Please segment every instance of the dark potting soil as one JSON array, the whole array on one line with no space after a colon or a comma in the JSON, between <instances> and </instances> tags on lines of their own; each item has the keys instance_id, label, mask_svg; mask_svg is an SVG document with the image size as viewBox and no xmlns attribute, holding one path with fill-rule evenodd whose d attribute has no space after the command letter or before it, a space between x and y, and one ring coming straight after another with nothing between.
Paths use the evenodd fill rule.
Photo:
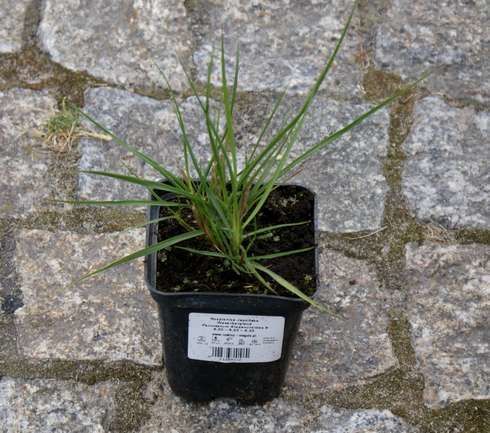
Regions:
<instances>
[{"instance_id":1,"label":"dark potting soil","mask_svg":"<svg viewBox=\"0 0 490 433\"><path fill-rule=\"evenodd\" d=\"M157 261L156 289L163 292L212 292L235 293L271 294L254 276L236 273L221 259L195 254L176 248L158 252ZM280 186L272 193L257 218L257 228L280 224L304 221L310 221L306 224L275 230L270 237L257 239L250 251L251 255L262 255L314 246L314 207L313 194L304 188L293 186ZM303 253L262 261L260 262L287 280L308 295L313 294L316 288L315 261L314 249ZM186 231L174 220L159 222L158 233L158 242ZM178 245L203 250L213 250L205 238L194 238ZM264 276L274 289L278 295L296 297L269 278ZM159 213L161 217L167 216L166 210L162 208Z\"/></svg>"}]
</instances>

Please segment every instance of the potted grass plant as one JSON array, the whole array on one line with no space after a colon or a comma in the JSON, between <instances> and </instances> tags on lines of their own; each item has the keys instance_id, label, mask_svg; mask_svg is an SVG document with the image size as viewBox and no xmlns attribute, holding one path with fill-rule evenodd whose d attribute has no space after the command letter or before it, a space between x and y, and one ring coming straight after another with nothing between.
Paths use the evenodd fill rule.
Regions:
<instances>
[{"instance_id":1,"label":"potted grass plant","mask_svg":"<svg viewBox=\"0 0 490 433\"><path fill-rule=\"evenodd\" d=\"M325 137L296 157L292 157L292 149L297 141L308 110L332 66L352 19L353 9L331 55L307 94L299 111L272 134L269 129L285 94L280 97L266 118L258 139L240 166L234 123L234 110L237 97L239 55L237 50L233 78L229 81L226 72L223 40L218 68L221 76L220 94L222 111L213 110L211 77L214 70L213 55L209 63L206 87L201 91L189 77L189 84L200 107L207 129L211 156L205 164L199 162L174 92L170 92L181 133L183 172L175 173L123 140L85 113L80 113L117 143L154 169L158 180L102 171L86 171L86 173L110 178L144 187L148 192L148 198L110 201L78 201L79 205L148 206L146 247L87 274L84 279L138 258L145 257L145 278L149 289L159 308L165 365L169 383L175 393L189 400L207 400L219 397L230 397L249 402L265 401L278 396L285 376L292 345L303 311L310 306L334 314L315 300L316 266L314 195L304 188L284 185L305 161L400 96L410 91L416 83L408 85L376 105L340 129Z\"/></svg>"}]
</instances>

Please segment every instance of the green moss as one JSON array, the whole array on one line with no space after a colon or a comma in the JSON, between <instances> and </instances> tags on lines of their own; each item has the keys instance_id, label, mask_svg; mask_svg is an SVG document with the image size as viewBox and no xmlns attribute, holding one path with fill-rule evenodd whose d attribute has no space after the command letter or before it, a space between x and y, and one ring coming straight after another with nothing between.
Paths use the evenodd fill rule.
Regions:
<instances>
[{"instance_id":1,"label":"green moss","mask_svg":"<svg viewBox=\"0 0 490 433\"><path fill-rule=\"evenodd\" d=\"M398 369L394 369L373 379L368 383L364 385L351 386L341 391L327 395L325 403L337 407L355 410L364 409L388 409L398 416L415 420L420 417L425 410L422 403L423 383L422 378L418 375Z\"/></svg>"},{"instance_id":2,"label":"green moss","mask_svg":"<svg viewBox=\"0 0 490 433\"><path fill-rule=\"evenodd\" d=\"M91 385L100 382L111 380L145 382L149 381L152 373L156 368L145 367L131 362L121 362L105 363L101 361L77 361L55 360L32 361L28 360L11 359L3 362L0 366L0 376L18 377L27 379L44 378L53 378L61 380L73 380Z\"/></svg>"},{"instance_id":3,"label":"green moss","mask_svg":"<svg viewBox=\"0 0 490 433\"><path fill-rule=\"evenodd\" d=\"M367 98L372 101L378 101L387 97L388 97L394 93L400 88L402 81L398 75L375 69L371 67L367 71L363 76L362 85Z\"/></svg>"},{"instance_id":4,"label":"green moss","mask_svg":"<svg viewBox=\"0 0 490 433\"><path fill-rule=\"evenodd\" d=\"M416 363L415 352L411 344L411 330L409 321L403 313L394 311L390 313L390 320L388 328L388 334L389 334L393 350L401 368L408 370L415 367Z\"/></svg>"},{"instance_id":5,"label":"green moss","mask_svg":"<svg viewBox=\"0 0 490 433\"><path fill-rule=\"evenodd\" d=\"M141 212L128 212L110 208L93 208L82 207L67 211L60 212L54 211L45 211L36 213L32 216L20 222L20 226L24 228L33 229L40 228L53 231L58 230L68 230L81 233L98 233L118 231L142 224L146 221L146 216Z\"/></svg>"},{"instance_id":6,"label":"green moss","mask_svg":"<svg viewBox=\"0 0 490 433\"><path fill-rule=\"evenodd\" d=\"M33 90L50 89L56 94L60 102L65 97L78 105L83 105L83 94L86 88L103 84L103 81L96 79L85 73L71 71L51 61L48 56L38 49L36 45L30 45L20 53L4 55L0 55L0 75L6 82L3 88L18 87L28 88Z\"/></svg>"},{"instance_id":7,"label":"green moss","mask_svg":"<svg viewBox=\"0 0 490 433\"><path fill-rule=\"evenodd\" d=\"M490 430L490 400L468 400L461 402L455 403L445 408L436 410L427 410L421 420L417 423L423 433L457 432L472 433L488 433Z\"/></svg>"},{"instance_id":8,"label":"green moss","mask_svg":"<svg viewBox=\"0 0 490 433\"><path fill-rule=\"evenodd\" d=\"M148 404L142 397L143 389L148 380L144 382L134 382L128 383L118 389L115 397L116 401L116 407L115 414L109 427L109 431L112 431L122 433L132 433L138 431L142 424L149 417L149 411Z\"/></svg>"},{"instance_id":9,"label":"green moss","mask_svg":"<svg viewBox=\"0 0 490 433\"><path fill-rule=\"evenodd\" d=\"M490 245L490 230L470 229L463 229L456 232L455 237L456 240L461 243L478 243L488 245Z\"/></svg>"}]
</instances>

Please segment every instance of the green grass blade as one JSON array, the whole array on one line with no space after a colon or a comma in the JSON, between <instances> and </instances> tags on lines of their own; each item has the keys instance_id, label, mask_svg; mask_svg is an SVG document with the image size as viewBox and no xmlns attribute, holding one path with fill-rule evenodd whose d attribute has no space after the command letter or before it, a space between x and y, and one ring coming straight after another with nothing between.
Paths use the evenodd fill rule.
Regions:
<instances>
[{"instance_id":1,"label":"green grass blade","mask_svg":"<svg viewBox=\"0 0 490 433\"><path fill-rule=\"evenodd\" d=\"M317 302L305 294L300 290L276 273L272 271L268 268L264 266L257 263L252 264L257 270L262 272L266 274L287 290L294 294L301 299L307 302L311 305L323 312L333 314L331 309Z\"/></svg>"},{"instance_id":2,"label":"green grass blade","mask_svg":"<svg viewBox=\"0 0 490 433\"><path fill-rule=\"evenodd\" d=\"M222 35L221 42L221 64L222 86L222 98L224 106L226 122L225 133L225 140L226 144L225 153L231 155L232 166L229 174L233 189L236 189L237 158L237 149L234 135L233 120L233 95L230 102L228 90L228 86L226 74L226 66L224 50L224 38ZM238 79L238 64L235 64L235 78ZM236 93L236 87L237 83L235 83L232 92ZM237 51L237 57L238 55L238 49Z\"/></svg>"},{"instance_id":3,"label":"green grass blade","mask_svg":"<svg viewBox=\"0 0 490 433\"><path fill-rule=\"evenodd\" d=\"M311 221L301 221L303 222L289 223L281 224L264 227L245 234L244 237L245 238L258 235L259 234L269 232L280 229L290 227L308 224Z\"/></svg>"},{"instance_id":4,"label":"green grass blade","mask_svg":"<svg viewBox=\"0 0 490 433\"><path fill-rule=\"evenodd\" d=\"M346 23L339 38L332 54L313 85L309 91L304 103L297 115L287 124L287 126L280 130L264 149L260 152L253 162L244 171L243 169L242 177L248 177L250 173L260 161L267 157L276 144L278 142L292 129L296 127L298 123L304 116L315 97L320 87L331 68L340 48L350 26L353 15L357 5L357 0L352 8Z\"/></svg>"},{"instance_id":5,"label":"green grass blade","mask_svg":"<svg viewBox=\"0 0 490 433\"><path fill-rule=\"evenodd\" d=\"M263 138L271 124L273 119L283 100L287 92L287 88L279 97L276 102L271 112L265 122L250 154L247 158L247 161L254 157L255 153Z\"/></svg>"},{"instance_id":6,"label":"green grass blade","mask_svg":"<svg viewBox=\"0 0 490 433\"><path fill-rule=\"evenodd\" d=\"M183 197L190 198L193 196L185 188L185 186L181 187L173 187L165 183L153 181L135 176L96 170L82 170L81 173L90 174L111 178L129 183L135 184L146 188L152 190L158 190L168 192Z\"/></svg>"},{"instance_id":7,"label":"green grass blade","mask_svg":"<svg viewBox=\"0 0 490 433\"><path fill-rule=\"evenodd\" d=\"M174 217L170 216L166 217L163 217L151 220L146 221L146 222L128 227L126 230L131 230L133 229L145 227L151 224L156 224L160 222L165 221L172 219L174 219Z\"/></svg>"},{"instance_id":8,"label":"green grass blade","mask_svg":"<svg viewBox=\"0 0 490 433\"><path fill-rule=\"evenodd\" d=\"M277 291L267 282L253 266L254 265L250 265L249 264L250 268L249 272L256 277L258 281L262 284L271 292L276 295L278 295Z\"/></svg>"},{"instance_id":9,"label":"green grass blade","mask_svg":"<svg viewBox=\"0 0 490 433\"><path fill-rule=\"evenodd\" d=\"M292 250L264 255L258 256L252 256L251 259L256 260L266 260L273 259L286 256L303 253L303 252L310 251L316 247L308 247L306 248Z\"/></svg>"},{"instance_id":10,"label":"green grass blade","mask_svg":"<svg viewBox=\"0 0 490 433\"><path fill-rule=\"evenodd\" d=\"M158 243L145 248L128 255L120 259L115 260L107 264L102 267L83 276L79 280L79 282L115 267L129 262L138 258L146 256L184 241L203 235L203 230L196 230L191 232L187 232L162 241Z\"/></svg>"},{"instance_id":11,"label":"green grass blade","mask_svg":"<svg viewBox=\"0 0 490 433\"><path fill-rule=\"evenodd\" d=\"M184 204L170 201L158 200L148 200L130 199L128 200L110 200L106 201L92 200L56 200L53 202L63 203L82 206L149 206L176 207L184 207Z\"/></svg>"},{"instance_id":12,"label":"green grass blade","mask_svg":"<svg viewBox=\"0 0 490 433\"><path fill-rule=\"evenodd\" d=\"M182 135L182 140L184 151L184 160L187 177L190 179L191 175L189 171L189 165L188 158L190 155L191 160L201 182L205 181L202 170L188 138L186 127L180 107L175 97L175 93L172 88L170 82L162 69L155 63L156 67L163 78L170 92L170 96L173 104L178 122ZM180 62L183 72L192 87L193 83L184 66L183 62Z\"/></svg>"},{"instance_id":13,"label":"green grass blade","mask_svg":"<svg viewBox=\"0 0 490 433\"><path fill-rule=\"evenodd\" d=\"M184 250L194 254L202 255L211 257L222 258L224 259L228 257L225 254L211 251L194 249L188 247L176 246L175 248Z\"/></svg>"},{"instance_id":14,"label":"green grass blade","mask_svg":"<svg viewBox=\"0 0 490 433\"><path fill-rule=\"evenodd\" d=\"M322 139L286 166L283 172L283 175L289 172L314 154L322 150L326 146L354 128L360 124L365 120L391 103L395 100L411 91L418 83L427 78L428 74L424 74L421 78L399 90L398 92L386 98L380 103L368 110L348 124L330 135Z\"/></svg>"}]
</instances>

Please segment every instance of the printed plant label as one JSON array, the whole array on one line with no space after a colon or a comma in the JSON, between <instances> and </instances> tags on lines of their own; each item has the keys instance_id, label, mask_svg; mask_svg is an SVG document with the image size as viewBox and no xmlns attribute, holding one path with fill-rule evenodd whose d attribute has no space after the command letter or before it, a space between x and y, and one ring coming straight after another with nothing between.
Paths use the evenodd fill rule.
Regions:
<instances>
[{"instance_id":1,"label":"printed plant label","mask_svg":"<svg viewBox=\"0 0 490 433\"><path fill-rule=\"evenodd\" d=\"M269 316L226 314L190 313L188 329L188 359L228 363L251 363L276 361L281 358L285 319L281 316Z\"/></svg>"}]
</instances>

